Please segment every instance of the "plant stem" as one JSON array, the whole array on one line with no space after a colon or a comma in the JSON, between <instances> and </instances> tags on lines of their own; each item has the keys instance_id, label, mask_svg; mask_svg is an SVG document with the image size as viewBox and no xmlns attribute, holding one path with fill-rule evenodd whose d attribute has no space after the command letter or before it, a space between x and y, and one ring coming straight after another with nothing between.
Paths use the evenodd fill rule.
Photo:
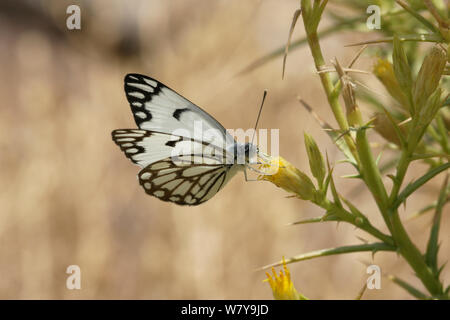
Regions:
<instances>
[{"instance_id":1,"label":"plant stem","mask_svg":"<svg viewBox=\"0 0 450 320\"><path fill-rule=\"evenodd\" d=\"M424 285L431 294L436 297L440 297L443 295L442 284L434 276L431 269L427 265L422 254L410 239L400 220L398 212L397 210L390 214L391 218L392 234L401 254L416 273L417 277L421 280Z\"/></svg>"},{"instance_id":2,"label":"plant stem","mask_svg":"<svg viewBox=\"0 0 450 320\"><path fill-rule=\"evenodd\" d=\"M389 245L394 246L395 244L393 238L385 234L373 226L368 219L364 216L356 216L352 214L343 208L338 206L334 203L330 202L329 200L325 200L322 204L317 204L329 212L333 212L337 216L344 221L349 223L364 231ZM357 222L357 218L360 218L360 223Z\"/></svg>"},{"instance_id":3,"label":"plant stem","mask_svg":"<svg viewBox=\"0 0 450 320\"><path fill-rule=\"evenodd\" d=\"M335 118L342 132L348 132L349 126L346 118L342 108L339 102L339 96L334 94L334 87L330 77L329 73L325 72L319 72L320 79L326 93L327 98ZM317 71L321 71L326 65L322 54L321 49L318 38L317 30L308 30L307 25L307 20L304 15L303 18L305 25L305 29L307 32L307 39L315 64ZM345 141L356 160L359 164L359 160L355 144L353 140L349 134L345 134L344 137Z\"/></svg>"},{"instance_id":4,"label":"plant stem","mask_svg":"<svg viewBox=\"0 0 450 320\"><path fill-rule=\"evenodd\" d=\"M445 298L442 285L426 262L425 258L409 237L400 219L396 204L397 204L401 187L414 152L424 133L424 130L414 130L410 131L406 144L402 146L402 152L399 160L392 190L389 195L383 183L380 172L374 158L366 136L365 128L358 128L355 142L349 132L349 124L339 101L339 92L333 85L329 73L320 71L324 70L325 64L318 37L317 30L323 10L326 5L327 1L315 0L313 7L310 0L301 0L302 15L306 33L306 37L318 72L330 106L338 125L344 136L345 142L356 161L356 165L365 182L372 194L382 215L384 220L390 231L392 238L381 233L362 218L363 223L355 224L354 216L341 207L330 211L342 219L355 225L385 242L386 243L375 245L386 246L386 250L398 250L415 272L432 296L436 298ZM321 250L291 258L289 262L304 260L325 255L359 251L363 251L373 245L353 246ZM436 41L435 37L440 37L434 34L433 35L406 37L402 40L413 40L418 41L422 40ZM416 129L421 117L414 117L410 127ZM449 149L447 144L443 149ZM392 40L388 38L380 41ZM391 245L393 238L395 245ZM427 127L419 126L420 129Z\"/></svg>"},{"instance_id":5,"label":"plant stem","mask_svg":"<svg viewBox=\"0 0 450 320\"><path fill-rule=\"evenodd\" d=\"M436 277L435 278L432 271L427 265L423 255L411 240L403 226L396 206L397 198L407 170L411 161L411 154L420 139L412 132L408 140L408 145L402 152L397 167L397 172L394 180L394 184L389 197L389 202L387 211L392 229L391 233L401 254L416 273L424 285L431 294L436 297L441 297L443 294L443 289L442 285Z\"/></svg>"},{"instance_id":6,"label":"plant stem","mask_svg":"<svg viewBox=\"0 0 450 320\"><path fill-rule=\"evenodd\" d=\"M397 167L397 172L394 181L393 187L391 191L391 193L389 197L389 203L391 203L392 204L397 197L400 190L401 185L405 176L406 172L410 162L410 154L408 150L404 150L401 154Z\"/></svg>"},{"instance_id":7,"label":"plant stem","mask_svg":"<svg viewBox=\"0 0 450 320\"><path fill-rule=\"evenodd\" d=\"M365 182L373 196L388 228L392 235L392 230L391 223L389 217L387 213L388 203L388 196L386 190L382 181L380 172L373 157L366 135L366 130L361 128L357 133L357 145L359 157L360 157L362 174Z\"/></svg>"}]
</instances>

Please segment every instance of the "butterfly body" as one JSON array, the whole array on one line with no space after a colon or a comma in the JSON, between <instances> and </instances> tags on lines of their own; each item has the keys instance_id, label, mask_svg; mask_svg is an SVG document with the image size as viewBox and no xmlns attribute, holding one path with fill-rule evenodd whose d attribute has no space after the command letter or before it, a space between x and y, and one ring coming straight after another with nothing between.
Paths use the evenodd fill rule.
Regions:
<instances>
[{"instance_id":1,"label":"butterfly body","mask_svg":"<svg viewBox=\"0 0 450 320\"><path fill-rule=\"evenodd\" d=\"M138 174L139 182L147 194L157 197L161 200L175 203L181 205L198 205L212 198L238 171L244 171L257 152L257 147L250 143L242 144L235 141L222 125L205 111L155 79L139 74L128 74L125 78L125 91L138 129L117 129L112 132L112 138L130 160L143 168Z\"/></svg>"}]
</instances>

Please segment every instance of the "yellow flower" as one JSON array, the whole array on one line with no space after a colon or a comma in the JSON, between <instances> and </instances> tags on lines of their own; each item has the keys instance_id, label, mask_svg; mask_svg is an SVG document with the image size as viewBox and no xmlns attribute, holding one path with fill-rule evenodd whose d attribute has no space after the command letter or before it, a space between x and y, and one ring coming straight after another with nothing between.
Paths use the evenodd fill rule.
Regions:
<instances>
[{"instance_id":1,"label":"yellow flower","mask_svg":"<svg viewBox=\"0 0 450 320\"><path fill-rule=\"evenodd\" d=\"M309 177L283 158L281 156L276 158L272 158L267 162L261 165L259 169L270 171L265 171L266 173L258 176L258 180L264 180L269 181L288 192L293 193L305 200L313 200L316 192L314 184Z\"/></svg>"},{"instance_id":2,"label":"yellow flower","mask_svg":"<svg viewBox=\"0 0 450 320\"><path fill-rule=\"evenodd\" d=\"M290 276L290 272L286 265L284 258L283 259L283 271L280 272L278 276L274 268L272 268L273 277L270 273L266 272L267 278L263 282L268 282L272 290L274 298L277 300L308 300L302 294L298 293L293 284Z\"/></svg>"},{"instance_id":3,"label":"yellow flower","mask_svg":"<svg viewBox=\"0 0 450 320\"><path fill-rule=\"evenodd\" d=\"M381 82L393 98L397 100L400 104L404 110L409 110L408 106L409 106L408 98L404 93L399 84L395 76L394 71L393 65L389 61L381 59L378 59L377 63L374 66L373 71L375 75Z\"/></svg>"}]
</instances>

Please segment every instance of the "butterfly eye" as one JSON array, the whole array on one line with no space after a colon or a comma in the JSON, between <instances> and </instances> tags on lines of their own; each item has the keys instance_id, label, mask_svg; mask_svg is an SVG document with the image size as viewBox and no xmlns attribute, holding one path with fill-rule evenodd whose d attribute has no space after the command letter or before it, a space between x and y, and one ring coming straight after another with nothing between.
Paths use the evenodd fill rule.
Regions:
<instances>
[{"instance_id":1,"label":"butterfly eye","mask_svg":"<svg viewBox=\"0 0 450 320\"><path fill-rule=\"evenodd\" d=\"M250 144L251 143L246 143L244 148L245 152L245 156L247 159L250 158L251 154L252 156L253 150L251 149L253 149Z\"/></svg>"},{"instance_id":2,"label":"butterfly eye","mask_svg":"<svg viewBox=\"0 0 450 320\"><path fill-rule=\"evenodd\" d=\"M258 153L258 148L254 145L250 143L246 143L244 148L245 152L245 156L247 164L248 163L256 163L256 157Z\"/></svg>"}]
</instances>

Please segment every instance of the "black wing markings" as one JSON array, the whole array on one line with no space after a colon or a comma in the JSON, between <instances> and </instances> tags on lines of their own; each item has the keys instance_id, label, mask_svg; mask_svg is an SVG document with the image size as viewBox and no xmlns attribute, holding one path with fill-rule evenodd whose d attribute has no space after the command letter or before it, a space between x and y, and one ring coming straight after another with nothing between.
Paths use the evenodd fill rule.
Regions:
<instances>
[{"instance_id":1,"label":"black wing markings","mask_svg":"<svg viewBox=\"0 0 450 320\"><path fill-rule=\"evenodd\" d=\"M180 109L176 109L173 113L173 117L177 120L180 121L180 117L183 112L190 111L188 108L178 108Z\"/></svg>"},{"instance_id":2,"label":"black wing markings","mask_svg":"<svg viewBox=\"0 0 450 320\"><path fill-rule=\"evenodd\" d=\"M142 146L140 146L136 143L143 141L147 137L153 136L151 131L135 129L117 129L112 132L112 139L120 148L131 161L137 164L138 162L133 157L134 155L145 152L145 148Z\"/></svg>"},{"instance_id":3,"label":"black wing markings","mask_svg":"<svg viewBox=\"0 0 450 320\"><path fill-rule=\"evenodd\" d=\"M136 123L139 128L143 122L150 121L153 117L150 111L145 108L145 103L151 101L153 95L159 95L163 85L157 81L149 77L143 75L137 74L126 74L124 81L124 87L126 94L127 99L129 103Z\"/></svg>"},{"instance_id":4,"label":"black wing markings","mask_svg":"<svg viewBox=\"0 0 450 320\"><path fill-rule=\"evenodd\" d=\"M161 96L162 90L166 89L177 97L181 101L186 103L186 107L176 109L172 114L175 119L179 120L181 119L175 115L181 115L182 112L188 111L193 111L200 114L212 127L219 129L224 136L225 140L231 142L232 138L221 124L207 112L174 90L155 79L144 75L133 73L125 75L124 83L124 87L127 99L130 105L135 121L140 129L142 123L151 121L153 117L151 113L146 107L146 102L151 102L154 96ZM180 110L186 109L185 111Z\"/></svg>"},{"instance_id":5,"label":"black wing markings","mask_svg":"<svg viewBox=\"0 0 450 320\"><path fill-rule=\"evenodd\" d=\"M169 137L175 137L179 139L175 140L170 140L165 143L166 146L175 147L177 143L184 141L188 141L201 144L205 147L212 147L217 157L210 157L206 154L184 154L183 157L201 157L213 159L222 159L223 164L225 164L227 157L227 151L212 144L192 138L156 131L137 129L117 129L112 131L112 139L132 162L138 164L138 161L132 157L138 154L146 152L144 147L137 144L153 134L165 135ZM220 152L222 152L222 158L220 158Z\"/></svg>"},{"instance_id":6,"label":"black wing markings","mask_svg":"<svg viewBox=\"0 0 450 320\"><path fill-rule=\"evenodd\" d=\"M228 168L221 165L195 164L187 166L178 166L171 161L170 157L150 164L138 173L139 182L147 194L154 196L163 201L172 202L182 205L198 205L210 199L212 197L204 198L209 195L209 191L214 187L220 178L222 179L216 193L222 188ZM184 176L185 169L197 167L205 168L202 172L191 176ZM182 194L176 194L175 192L179 187L185 183L189 184L188 189ZM167 179L160 183L156 183L156 180L162 177L167 177ZM206 181L200 182L201 178L207 175L211 175ZM202 197L195 197L201 192ZM194 188L196 188L196 192L192 192ZM205 186L208 189L204 190Z\"/></svg>"}]
</instances>

